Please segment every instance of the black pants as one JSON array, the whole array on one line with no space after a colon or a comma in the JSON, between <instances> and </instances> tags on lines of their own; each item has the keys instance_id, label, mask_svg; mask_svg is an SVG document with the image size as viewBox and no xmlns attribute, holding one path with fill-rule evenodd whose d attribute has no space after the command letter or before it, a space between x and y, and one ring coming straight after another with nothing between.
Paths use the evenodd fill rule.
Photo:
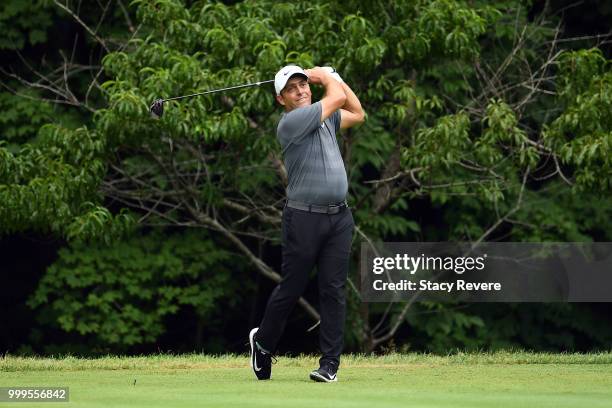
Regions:
<instances>
[{"instance_id":1,"label":"black pants","mask_svg":"<svg viewBox=\"0 0 612 408\"><path fill-rule=\"evenodd\" d=\"M288 316L307 286L309 274L315 265L317 268L321 319L319 339L321 354L321 362L327 360L335 362L338 367L343 345L343 338L346 309L345 294L345 285L348 272L351 244L354 227L354 222L350 209L346 208L336 214L328 214L314 213L296 209L285 206L282 219L282 279L271 295L256 337L258 344L268 351L274 351L283 332Z\"/></svg>"}]
</instances>

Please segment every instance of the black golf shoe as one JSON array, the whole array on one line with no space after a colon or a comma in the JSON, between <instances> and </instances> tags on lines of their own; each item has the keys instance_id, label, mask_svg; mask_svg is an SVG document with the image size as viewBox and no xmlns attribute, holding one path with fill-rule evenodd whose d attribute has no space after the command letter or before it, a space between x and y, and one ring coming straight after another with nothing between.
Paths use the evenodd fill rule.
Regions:
<instances>
[{"instance_id":1,"label":"black golf shoe","mask_svg":"<svg viewBox=\"0 0 612 408\"><path fill-rule=\"evenodd\" d=\"M261 349L257 344L255 340L255 335L259 328L253 328L249 334L250 352L250 365L258 380L266 380L271 378L271 368L273 355L272 354Z\"/></svg>"},{"instance_id":2,"label":"black golf shoe","mask_svg":"<svg viewBox=\"0 0 612 408\"><path fill-rule=\"evenodd\" d=\"M337 366L334 362L326 361L320 364L320 368L311 372L310 375L310 379L317 382L337 382Z\"/></svg>"}]
</instances>

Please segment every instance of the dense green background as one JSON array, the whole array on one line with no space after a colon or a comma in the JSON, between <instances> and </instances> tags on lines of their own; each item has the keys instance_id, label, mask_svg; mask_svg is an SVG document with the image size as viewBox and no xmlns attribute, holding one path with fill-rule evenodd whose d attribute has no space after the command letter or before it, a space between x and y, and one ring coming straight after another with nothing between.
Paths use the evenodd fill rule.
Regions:
<instances>
[{"instance_id":1,"label":"dense green background","mask_svg":"<svg viewBox=\"0 0 612 408\"><path fill-rule=\"evenodd\" d=\"M609 30L612 8L608 2L506 1L273 2L139 1L64 2L7 0L0 5L2 84L0 95L0 278L0 349L15 353L131 353L164 350L243 351L245 333L260 320L265 302L280 273L279 231L285 176L274 131L280 111L270 86L168 104L162 121L151 120L146 110L153 99L270 78L285 63L335 66L359 96L368 115L365 125L342 134L339 138L350 181L349 198L356 220L346 341L348 350L424 350L442 353L458 349L599 350L612 346L611 308L606 304L533 304L455 305L428 303L384 305L360 303L357 286L358 250L360 241L612 241L611 159L612 129L612 79ZM317 331L306 332L317 319L317 292L312 286L292 316L280 351L315 351Z\"/></svg>"}]
</instances>

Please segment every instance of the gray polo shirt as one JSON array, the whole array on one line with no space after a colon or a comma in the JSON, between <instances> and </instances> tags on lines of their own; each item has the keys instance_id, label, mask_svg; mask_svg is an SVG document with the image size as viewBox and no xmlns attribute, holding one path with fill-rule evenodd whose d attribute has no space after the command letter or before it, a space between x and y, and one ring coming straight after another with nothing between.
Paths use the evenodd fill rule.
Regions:
<instances>
[{"instance_id":1,"label":"gray polo shirt","mask_svg":"<svg viewBox=\"0 0 612 408\"><path fill-rule=\"evenodd\" d=\"M347 175L336 138L336 133L340 128L341 115L340 110L336 111L322 123L320 122L322 107L320 101L308 106L295 109L282 115L277 128L277 137L281 145L284 162L288 175L287 198L311 204L325 205L340 202L345 199L348 189Z\"/></svg>"}]
</instances>

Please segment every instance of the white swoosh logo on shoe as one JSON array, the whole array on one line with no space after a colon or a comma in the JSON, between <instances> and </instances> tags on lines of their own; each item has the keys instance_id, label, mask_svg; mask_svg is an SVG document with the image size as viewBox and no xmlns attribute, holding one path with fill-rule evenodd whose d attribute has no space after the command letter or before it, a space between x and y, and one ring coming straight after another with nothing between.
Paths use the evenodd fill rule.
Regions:
<instances>
[{"instance_id":1,"label":"white swoosh logo on shoe","mask_svg":"<svg viewBox=\"0 0 612 408\"><path fill-rule=\"evenodd\" d=\"M254 355L254 370L256 371L260 371L261 369L261 367L257 367L256 355L255 357Z\"/></svg>"}]
</instances>

